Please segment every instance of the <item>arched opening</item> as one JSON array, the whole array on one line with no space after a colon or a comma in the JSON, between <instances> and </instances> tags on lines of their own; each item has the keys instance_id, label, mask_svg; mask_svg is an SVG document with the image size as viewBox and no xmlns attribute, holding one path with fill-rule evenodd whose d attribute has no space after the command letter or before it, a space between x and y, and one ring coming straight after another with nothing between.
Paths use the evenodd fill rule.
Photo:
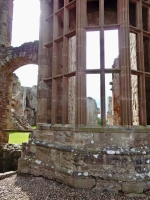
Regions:
<instances>
[{"instance_id":1,"label":"arched opening","mask_svg":"<svg viewBox=\"0 0 150 200\"><path fill-rule=\"evenodd\" d=\"M10 129L15 130L30 130L32 126L36 127L36 123L37 103L37 82L38 66L36 65L25 65L14 71L12 75L12 95L11 112Z\"/></svg>"},{"instance_id":2,"label":"arched opening","mask_svg":"<svg viewBox=\"0 0 150 200\"><path fill-rule=\"evenodd\" d=\"M11 94L12 100L11 102L10 129L15 130L30 130L31 126L35 126L36 124L37 101L37 83L38 69L37 62L34 64L30 63L30 61L25 61L22 66L16 69L12 74ZM34 41L39 39L39 21L40 5L38 0L29 1L29 0L25 1L15 0L14 3L13 13L12 38L12 46L15 47L21 46L24 43ZM34 15L32 14L34 9ZM28 9L28 14L26 13ZM19 31L17 30L19 26ZM28 50L31 51L31 49Z\"/></svg>"}]
</instances>

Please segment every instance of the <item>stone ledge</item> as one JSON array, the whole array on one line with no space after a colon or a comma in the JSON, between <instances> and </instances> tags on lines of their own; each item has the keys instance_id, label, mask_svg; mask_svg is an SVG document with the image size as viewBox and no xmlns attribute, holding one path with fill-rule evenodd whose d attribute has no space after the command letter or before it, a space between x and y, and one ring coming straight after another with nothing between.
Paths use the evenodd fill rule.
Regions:
<instances>
[{"instance_id":1,"label":"stone ledge","mask_svg":"<svg viewBox=\"0 0 150 200\"><path fill-rule=\"evenodd\" d=\"M107 146L103 148L101 147L100 149L100 147L95 150L94 146L93 148L86 147L84 144L84 146L70 145L61 144L51 143L46 141L40 140L32 140L31 144L33 141L35 145L38 146L46 148L54 149L67 152L80 153L84 154L85 153L87 154L89 152L92 154L96 154L103 155L101 154L112 155L145 155L150 154L150 147L145 145L146 146L140 146L137 148L132 148L132 147L128 149L127 148L123 148L118 146ZM148 162L150 162L149 160Z\"/></svg>"},{"instance_id":2,"label":"stone ledge","mask_svg":"<svg viewBox=\"0 0 150 200\"><path fill-rule=\"evenodd\" d=\"M78 127L74 126L76 125L66 124L65 125L59 124L53 124L55 125L43 123L38 123L37 126L37 130L45 130L62 131L73 131L88 132L105 133L103 132L112 133L121 133L119 132L126 133L137 133L135 132L142 133L146 133L150 132L150 126L143 126L139 125L135 126L135 125L130 128L128 128L121 126L115 126L105 125L107 126L91 125L89 127L89 125Z\"/></svg>"},{"instance_id":3,"label":"stone ledge","mask_svg":"<svg viewBox=\"0 0 150 200\"><path fill-rule=\"evenodd\" d=\"M11 172L0 173L0 180L11 176L17 173L16 171L9 171Z\"/></svg>"},{"instance_id":4,"label":"stone ledge","mask_svg":"<svg viewBox=\"0 0 150 200\"><path fill-rule=\"evenodd\" d=\"M24 133L29 132L34 132L35 129L31 130L26 130L12 129L5 129L2 131L7 132L11 132L9 131L14 132L26 132Z\"/></svg>"}]
</instances>

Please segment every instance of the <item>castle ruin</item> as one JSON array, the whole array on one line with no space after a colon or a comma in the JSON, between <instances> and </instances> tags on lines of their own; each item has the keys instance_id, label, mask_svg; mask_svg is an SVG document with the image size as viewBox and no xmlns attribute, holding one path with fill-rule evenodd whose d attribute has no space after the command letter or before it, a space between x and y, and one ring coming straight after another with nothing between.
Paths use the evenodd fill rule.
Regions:
<instances>
[{"instance_id":1,"label":"castle ruin","mask_svg":"<svg viewBox=\"0 0 150 200\"><path fill-rule=\"evenodd\" d=\"M28 173L39 176L43 176L52 179L61 181L74 187L83 188L96 188L100 190L110 189L112 191L122 191L128 193L141 193L146 190L150 189L150 136L150 108L149 104L150 66L149 44L150 38L150 0L56 0L40 0L41 7L40 26L40 34L38 46L38 52L35 44L23 46L18 49L13 49L10 45L11 26L12 14L12 0L8 0L4 1L0 0L0 44L0 142L7 143L7 136L5 129L9 128L9 122L11 99L11 76L14 70L26 63L38 63L39 69L37 95L38 100L37 119L37 129L34 133L30 134L29 142L23 145L22 155L19 161L18 170L22 173ZM99 84L101 109L100 111L101 125L89 124L87 122L86 79L88 74L94 75L98 74L100 78L100 86ZM89 31L99 31L100 35L100 64L99 69L87 69L86 56L86 33ZM119 54L116 67L106 68L105 63L105 50L104 45L105 41L104 34L106 30L118 30L119 50ZM106 94L105 80L106 74L111 74L116 81L112 82L113 89L117 88L117 96L112 96L113 109L117 122L108 125L106 119ZM131 44L131 36L133 36L133 47Z\"/></svg>"}]
</instances>

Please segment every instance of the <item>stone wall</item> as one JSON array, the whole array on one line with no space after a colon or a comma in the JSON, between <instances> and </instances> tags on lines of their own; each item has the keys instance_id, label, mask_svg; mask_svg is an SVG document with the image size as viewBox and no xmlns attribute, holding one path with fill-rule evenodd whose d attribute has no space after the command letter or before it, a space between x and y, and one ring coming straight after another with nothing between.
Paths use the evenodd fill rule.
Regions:
<instances>
[{"instance_id":1,"label":"stone wall","mask_svg":"<svg viewBox=\"0 0 150 200\"><path fill-rule=\"evenodd\" d=\"M18 164L18 160L21 156L21 146L17 144L0 144L0 164L1 162L0 167L0 173L2 173L10 171L16 171L17 169Z\"/></svg>"},{"instance_id":2,"label":"stone wall","mask_svg":"<svg viewBox=\"0 0 150 200\"><path fill-rule=\"evenodd\" d=\"M9 128L10 123L10 119L11 113L10 115L11 103L11 95L10 97L11 89L11 76L9 76L7 77L4 73L0 73L0 143L7 143L8 141L8 134L2 130Z\"/></svg>"},{"instance_id":3,"label":"stone wall","mask_svg":"<svg viewBox=\"0 0 150 200\"><path fill-rule=\"evenodd\" d=\"M70 126L67 130L66 126L59 128L59 127L46 124L39 124L37 128L38 130L29 138L29 144L24 144L21 158L19 160L19 165L18 169L23 173L30 173L37 176L42 176L63 182L77 188L95 188L101 191L105 191L106 190L116 192L122 191L126 193L141 193L146 190L150 189L150 176L149 169L150 157L149 138L150 130L143 127L137 127L136 130L127 130L122 127L112 127L114 128L104 127L92 129L88 127L78 128L75 130Z\"/></svg>"}]
</instances>

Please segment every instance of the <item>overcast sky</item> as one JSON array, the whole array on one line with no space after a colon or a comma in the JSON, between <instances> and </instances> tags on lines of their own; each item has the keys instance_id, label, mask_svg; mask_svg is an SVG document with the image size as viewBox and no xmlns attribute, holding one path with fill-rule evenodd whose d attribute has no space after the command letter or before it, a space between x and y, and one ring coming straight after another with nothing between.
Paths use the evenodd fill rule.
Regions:
<instances>
[{"instance_id":1,"label":"overcast sky","mask_svg":"<svg viewBox=\"0 0 150 200\"><path fill-rule=\"evenodd\" d=\"M14 10L13 21L12 40L12 46L19 46L24 43L36 40L39 40L39 21L40 9L40 5L39 0L14 0ZM26 86L30 87L37 84L37 80L38 66L36 65L30 65L22 67L21 67L13 73L16 73L20 80L22 86Z\"/></svg>"}]
</instances>

